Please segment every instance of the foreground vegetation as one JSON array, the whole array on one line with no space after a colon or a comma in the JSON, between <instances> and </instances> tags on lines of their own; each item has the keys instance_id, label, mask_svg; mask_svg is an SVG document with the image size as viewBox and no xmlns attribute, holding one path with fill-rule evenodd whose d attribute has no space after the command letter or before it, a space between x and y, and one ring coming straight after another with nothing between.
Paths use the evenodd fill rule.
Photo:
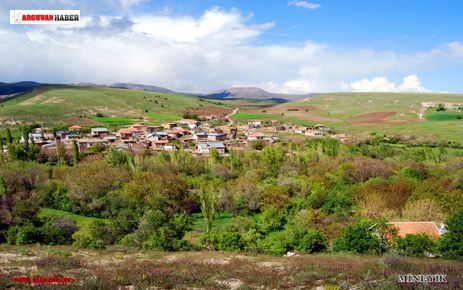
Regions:
<instances>
[{"instance_id":1,"label":"foreground vegetation","mask_svg":"<svg viewBox=\"0 0 463 290\"><path fill-rule=\"evenodd\" d=\"M423 256L429 254L458 259L463 258L463 244L455 241L463 237L460 224L463 219L463 150L443 147L414 147L384 143L384 139L379 138L355 145L343 145L333 139L310 139L293 137L278 145L253 144L249 151L241 153L232 152L225 158L213 150L208 157L194 157L190 152L158 153L90 150L94 153L80 154L75 145L71 153L59 147L57 152L40 152L33 143L10 143L12 138L6 139L10 161L2 163L0 174L0 195L2 215L0 234L1 241L11 244L73 244L77 247L90 248L102 248L115 244L139 248L172 251L202 249L282 255L293 250L306 253L329 252L350 252L376 254L395 252L405 255ZM394 238L394 231L386 222L400 220L446 222L448 232L437 242L423 236Z\"/></svg>"},{"instance_id":2,"label":"foreground vegetation","mask_svg":"<svg viewBox=\"0 0 463 290\"><path fill-rule=\"evenodd\" d=\"M42 246L4 246L0 247L0 288L5 289L12 287L25 288L31 284L12 283L13 277L61 277L70 278L74 281L61 287L68 289L115 289L134 286L138 289L154 287L165 289L174 288L253 289L261 287L268 289L297 288L311 288L323 286L327 289L361 288L366 289L407 289L414 284L398 283L398 275L410 273L446 273L448 282L440 284L431 284L432 287L447 289L458 289L462 287L463 263L443 260L432 260L421 258L408 258L392 255L382 257L374 256L326 255L304 255L288 258L218 252L192 252L170 253L150 251L141 251L120 247L112 247L105 250L79 250L63 246L46 247ZM44 284L41 289L56 289L56 285Z\"/></svg>"}]
</instances>

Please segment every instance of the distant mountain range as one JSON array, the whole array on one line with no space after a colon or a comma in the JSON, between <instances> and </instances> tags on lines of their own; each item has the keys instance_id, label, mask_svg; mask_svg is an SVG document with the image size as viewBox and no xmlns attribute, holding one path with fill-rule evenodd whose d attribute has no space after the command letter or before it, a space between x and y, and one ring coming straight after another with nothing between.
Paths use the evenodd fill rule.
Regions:
<instances>
[{"instance_id":1,"label":"distant mountain range","mask_svg":"<svg viewBox=\"0 0 463 290\"><path fill-rule=\"evenodd\" d=\"M234 87L212 92L206 95L206 97L220 99L245 99L268 100L274 100L280 102L285 102L303 99L311 95L309 94L303 95L285 94L271 93L259 88L255 87Z\"/></svg>"},{"instance_id":2,"label":"distant mountain range","mask_svg":"<svg viewBox=\"0 0 463 290\"><path fill-rule=\"evenodd\" d=\"M267 100L273 100L282 103L290 101L299 100L309 97L310 94L301 95L272 93L256 87L234 87L230 88L213 91L207 94L185 93L193 96L215 99L244 99ZM178 92L162 87L157 86L129 83L116 83L109 85L104 85L92 83L76 83L69 85L80 86L109 87L123 89L140 90L163 93L178 93ZM35 82L28 82L6 83L0 83L0 95L8 95L25 92L29 91L38 87L43 84Z\"/></svg>"},{"instance_id":3,"label":"distant mountain range","mask_svg":"<svg viewBox=\"0 0 463 290\"><path fill-rule=\"evenodd\" d=\"M146 85L129 83L115 83L111 85L110 86L110 87L128 89L142 90L146 91L164 93L176 93L176 92L169 89L157 86Z\"/></svg>"},{"instance_id":4,"label":"distant mountain range","mask_svg":"<svg viewBox=\"0 0 463 290\"><path fill-rule=\"evenodd\" d=\"M41 84L36 82L30 81L21 81L23 82L10 83L6 83L0 82L0 96L3 95L10 95L24 92L29 91L35 88L40 86Z\"/></svg>"}]
</instances>

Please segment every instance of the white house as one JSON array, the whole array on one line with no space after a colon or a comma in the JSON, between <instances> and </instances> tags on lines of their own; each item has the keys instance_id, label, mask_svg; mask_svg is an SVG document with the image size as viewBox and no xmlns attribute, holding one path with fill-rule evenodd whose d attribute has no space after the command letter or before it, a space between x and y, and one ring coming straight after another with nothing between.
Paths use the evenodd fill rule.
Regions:
<instances>
[{"instance_id":1,"label":"white house","mask_svg":"<svg viewBox=\"0 0 463 290\"><path fill-rule=\"evenodd\" d=\"M226 150L226 147L223 142L202 142L197 144L199 153L209 153L211 148L215 148L219 153L224 154Z\"/></svg>"}]
</instances>

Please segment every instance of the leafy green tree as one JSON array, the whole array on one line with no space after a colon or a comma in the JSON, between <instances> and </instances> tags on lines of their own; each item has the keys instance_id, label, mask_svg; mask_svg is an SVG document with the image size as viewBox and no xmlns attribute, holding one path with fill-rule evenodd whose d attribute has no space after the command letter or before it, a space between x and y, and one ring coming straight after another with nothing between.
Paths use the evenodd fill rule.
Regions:
<instances>
[{"instance_id":1,"label":"leafy green tree","mask_svg":"<svg viewBox=\"0 0 463 290\"><path fill-rule=\"evenodd\" d=\"M192 222L191 218L185 214L177 214L172 217L174 218L169 218L163 213L159 211L148 211L141 220L138 228L136 234L142 242L143 249L154 249L166 251L174 251L189 250L192 246L185 240L182 239L187 231L191 230Z\"/></svg>"},{"instance_id":2,"label":"leafy green tree","mask_svg":"<svg viewBox=\"0 0 463 290\"><path fill-rule=\"evenodd\" d=\"M263 212L262 213L258 219L258 225L260 230L264 233L268 233L273 231L277 231L282 229L285 221L285 215L284 211L279 209L275 207L269 207L271 208L267 209Z\"/></svg>"},{"instance_id":3,"label":"leafy green tree","mask_svg":"<svg viewBox=\"0 0 463 290\"><path fill-rule=\"evenodd\" d=\"M10 143L7 145L8 155L8 159L12 161L26 161L28 160L30 155L28 150L27 149L24 145L25 144L15 143Z\"/></svg>"},{"instance_id":4,"label":"leafy green tree","mask_svg":"<svg viewBox=\"0 0 463 290\"><path fill-rule=\"evenodd\" d=\"M441 237L438 246L438 248L443 257L452 259L456 259L463 260L463 210L461 210L449 218L446 223L446 232Z\"/></svg>"},{"instance_id":5,"label":"leafy green tree","mask_svg":"<svg viewBox=\"0 0 463 290\"><path fill-rule=\"evenodd\" d=\"M11 134L10 128L6 128L6 143L9 144L13 143L13 138Z\"/></svg>"},{"instance_id":6,"label":"leafy green tree","mask_svg":"<svg viewBox=\"0 0 463 290\"><path fill-rule=\"evenodd\" d=\"M60 164L65 162L66 156L66 152L65 147L63 142L59 141L57 141L56 144L56 150L58 161Z\"/></svg>"},{"instance_id":7,"label":"leafy green tree","mask_svg":"<svg viewBox=\"0 0 463 290\"><path fill-rule=\"evenodd\" d=\"M212 163L213 164L220 163L222 159L222 156L221 158L220 154L216 148L211 148L209 152L209 157Z\"/></svg>"},{"instance_id":8,"label":"leafy green tree","mask_svg":"<svg viewBox=\"0 0 463 290\"><path fill-rule=\"evenodd\" d=\"M4 177L0 175L0 198L5 197L7 194L7 185L6 185Z\"/></svg>"},{"instance_id":9,"label":"leafy green tree","mask_svg":"<svg viewBox=\"0 0 463 290\"><path fill-rule=\"evenodd\" d=\"M72 236L72 237L74 241L72 245L75 247L79 248L92 249L102 249L105 247L103 241L94 238L88 234L80 232L75 232Z\"/></svg>"},{"instance_id":10,"label":"leafy green tree","mask_svg":"<svg viewBox=\"0 0 463 290\"><path fill-rule=\"evenodd\" d=\"M239 155L233 151L231 151L229 156L230 160L230 168L232 172L232 174L237 175L238 175L241 173L243 166L242 160L241 159Z\"/></svg>"},{"instance_id":11,"label":"leafy green tree","mask_svg":"<svg viewBox=\"0 0 463 290\"><path fill-rule=\"evenodd\" d=\"M375 233L374 229L375 225L369 221L361 221L357 223L348 227L340 237L334 241L333 248L336 251L341 251L361 253L381 253L381 241L379 237Z\"/></svg>"},{"instance_id":12,"label":"leafy green tree","mask_svg":"<svg viewBox=\"0 0 463 290\"><path fill-rule=\"evenodd\" d=\"M397 239L397 247L402 254L406 256L424 256L427 252L432 253L434 249L435 245L433 241L427 236L422 234L416 235L409 234L404 237Z\"/></svg>"},{"instance_id":13,"label":"leafy green tree","mask_svg":"<svg viewBox=\"0 0 463 290\"><path fill-rule=\"evenodd\" d=\"M216 213L218 198L217 194L216 194L212 191L202 189L199 193L200 206L203 217L205 221L206 229L206 234L210 237L212 230L212 226Z\"/></svg>"},{"instance_id":14,"label":"leafy green tree","mask_svg":"<svg viewBox=\"0 0 463 290\"><path fill-rule=\"evenodd\" d=\"M261 159L266 172L265 176L268 177L272 177L276 178L278 176L280 168L283 162L284 158L284 153L283 148L279 145L275 145L271 146L268 146L263 149L261 154L262 158Z\"/></svg>"},{"instance_id":15,"label":"leafy green tree","mask_svg":"<svg viewBox=\"0 0 463 290\"><path fill-rule=\"evenodd\" d=\"M72 155L73 165L77 165L79 162L80 161L79 150L76 140L72 140Z\"/></svg>"},{"instance_id":16,"label":"leafy green tree","mask_svg":"<svg viewBox=\"0 0 463 290\"><path fill-rule=\"evenodd\" d=\"M3 142L3 138L0 134L0 163L3 163L4 159L3 144L4 146Z\"/></svg>"},{"instance_id":17,"label":"leafy green tree","mask_svg":"<svg viewBox=\"0 0 463 290\"><path fill-rule=\"evenodd\" d=\"M23 143L25 147L26 151L28 151L29 147L29 130L27 128L23 128L23 137L24 143Z\"/></svg>"},{"instance_id":18,"label":"leafy green tree","mask_svg":"<svg viewBox=\"0 0 463 290\"><path fill-rule=\"evenodd\" d=\"M222 251L226 251L239 252L243 250L245 246L245 244L240 234L241 233L233 232L221 232L218 236L218 249Z\"/></svg>"},{"instance_id":19,"label":"leafy green tree","mask_svg":"<svg viewBox=\"0 0 463 290\"><path fill-rule=\"evenodd\" d=\"M301 239L297 240L297 244L295 248L300 251L309 254L317 252L323 252L327 247L327 241L324 235L318 231L311 229L309 229L302 237Z\"/></svg>"},{"instance_id":20,"label":"leafy green tree","mask_svg":"<svg viewBox=\"0 0 463 290\"><path fill-rule=\"evenodd\" d=\"M42 233L40 229L31 224L27 224L20 226L13 226L8 229L7 236L7 243L14 245L21 245L39 243L43 240Z\"/></svg>"}]
</instances>

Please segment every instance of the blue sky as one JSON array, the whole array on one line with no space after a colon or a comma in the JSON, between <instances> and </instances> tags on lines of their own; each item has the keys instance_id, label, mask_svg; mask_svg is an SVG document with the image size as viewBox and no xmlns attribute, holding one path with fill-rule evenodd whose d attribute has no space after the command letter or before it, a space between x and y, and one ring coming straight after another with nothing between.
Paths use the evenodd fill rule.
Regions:
<instances>
[{"instance_id":1,"label":"blue sky","mask_svg":"<svg viewBox=\"0 0 463 290\"><path fill-rule=\"evenodd\" d=\"M434 0L355 0L265 1L157 0L148 1L138 0L45 0L41 1L23 0L5 0L0 3L0 36L7 41L0 45L0 54L13 56L10 61L13 68L0 67L0 81L12 81L30 79L46 82L88 82L109 83L121 81L153 84L184 91L205 91L232 86L258 86L268 90L287 93L300 93L338 91L410 91L425 92L436 91L463 92L463 1ZM36 26L13 26L8 24L8 9L81 9L82 22L78 27ZM41 69L29 69L43 65Z\"/></svg>"}]
</instances>

